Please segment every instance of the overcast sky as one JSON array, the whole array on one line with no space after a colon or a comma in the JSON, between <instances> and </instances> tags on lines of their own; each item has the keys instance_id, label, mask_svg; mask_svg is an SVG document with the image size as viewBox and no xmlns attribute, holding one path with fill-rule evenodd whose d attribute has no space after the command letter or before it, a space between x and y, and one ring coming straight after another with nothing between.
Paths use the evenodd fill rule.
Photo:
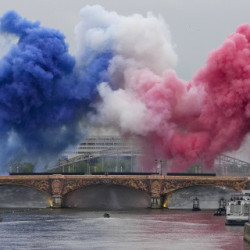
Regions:
<instances>
[{"instance_id":1,"label":"overcast sky","mask_svg":"<svg viewBox=\"0 0 250 250\"><path fill-rule=\"evenodd\" d=\"M157 15L163 16L170 29L172 36L172 43L176 46L175 50L178 55L178 65L176 69L178 76L188 81L205 62L209 51L218 48L228 35L233 32L239 24L246 23L250 23L250 13L249 15L250 4L250 0L136 0L128 0L124 1L110 0L9 0L7 1L1 0L0 9L0 15L11 9L16 10L20 14L31 20L40 20L43 26L51 27L59 29L65 34L70 45L70 51L74 52L74 28L80 19L79 14L80 9L86 5L91 5L98 4L103 6L108 10L112 10L118 12L118 14L127 15L135 13L145 14L150 11Z\"/></svg>"},{"instance_id":2,"label":"overcast sky","mask_svg":"<svg viewBox=\"0 0 250 250\"><path fill-rule=\"evenodd\" d=\"M238 25L245 23L250 23L250 0L136 0L128 0L124 1L120 0L59 0L1 0L0 11L1 17L7 10L15 10L21 15L33 21L38 20L45 26L59 29L64 33L69 44L71 53L74 51L74 27L79 21L79 11L86 5L100 4L108 10L116 11L120 15L129 15L135 13L145 14L149 11L156 15L161 15L165 20L168 25L172 35L172 42L175 46L175 50L178 56L177 74L181 79L189 80L205 62L208 54L212 50L218 48L229 34L235 31ZM241 154L241 158L245 160L250 160L246 146L244 150Z\"/></svg>"}]
</instances>

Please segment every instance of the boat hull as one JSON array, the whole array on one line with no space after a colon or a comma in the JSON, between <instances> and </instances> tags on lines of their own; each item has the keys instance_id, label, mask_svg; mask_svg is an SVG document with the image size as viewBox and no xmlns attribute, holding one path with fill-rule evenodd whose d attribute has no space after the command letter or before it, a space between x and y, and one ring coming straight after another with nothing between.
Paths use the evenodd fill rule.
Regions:
<instances>
[{"instance_id":1,"label":"boat hull","mask_svg":"<svg viewBox=\"0 0 250 250\"><path fill-rule=\"evenodd\" d=\"M249 221L247 220L232 220L228 219L230 220L226 220L225 225L226 225L235 226L233 225L238 226L244 226L245 223Z\"/></svg>"}]
</instances>

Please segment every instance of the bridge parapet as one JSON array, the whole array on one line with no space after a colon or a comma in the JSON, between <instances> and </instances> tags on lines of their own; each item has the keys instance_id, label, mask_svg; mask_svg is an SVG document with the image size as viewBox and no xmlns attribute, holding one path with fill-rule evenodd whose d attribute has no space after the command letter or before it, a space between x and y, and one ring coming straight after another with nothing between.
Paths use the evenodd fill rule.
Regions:
<instances>
[{"instance_id":1,"label":"bridge parapet","mask_svg":"<svg viewBox=\"0 0 250 250\"><path fill-rule=\"evenodd\" d=\"M36 189L40 191L44 192L48 194L51 194L51 190L49 178L51 176L47 175L40 175L42 176L36 175L29 176L23 175L15 175L13 176L0 176L0 185L11 185L24 186Z\"/></svg>"},{"instance_id":2,"label":"bridge parapet","mask_svg":"<svg viewBox=\"0 0 250 250\"><path fill-rule=\"evenodd\" d=\"M250 190L250 177L248 177L248 181L245 189Z\"/></svg>"}]
</instances>

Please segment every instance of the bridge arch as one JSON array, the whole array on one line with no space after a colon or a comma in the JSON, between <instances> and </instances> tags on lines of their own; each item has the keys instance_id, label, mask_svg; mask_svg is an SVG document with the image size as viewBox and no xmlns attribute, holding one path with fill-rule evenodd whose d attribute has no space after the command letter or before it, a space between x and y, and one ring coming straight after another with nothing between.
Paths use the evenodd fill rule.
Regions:
<instances>
[{"instance_id":1,"label":"bridge arch","mask_svg":"<svg viewBox=\"0 0 250 250\"><path fill-rule=\"evenodd\" d=\"M184 188L180 188L173 191L164 196L163 205L163 207L167 207L171 209L187 209L187 208L191 209L193 205L193 200L194 198L198 198L200 202L200 207L206 209L216 209L218 208L220 199L223 198L228 201L231 197L231 193L235 193L235 190L224 187L212 185L195 185L193 186L186 187Z\"/></svg>"},{"instance_id":2,"label":"bridge arch","mask_svg":"<svg viewBox=\"0 0 250 250\"><path fill-rule=\"evenodd\" d=\"M150 196L151 196L151 208L160 208L162 197L167 195L176 190L193 186L219 186L228 188L239 192L249 187L250 182L250 178L246 177L212 177L198 176L200 177L192 176L166 176L144 175L145 176L131 175L128 176L124 175L120 176L114 175L88 175L84 176L78 175L70 175L55 174L51 175L31 175L27 176L23 175L5 176L0 176L0 185L10 185L25 186L33 188L51 195L53 202L53 207L61 207L62 197L75 190L94 185L101 185L105 186L114 185L130 188L140 191Z\"/></svg>"},{"instance_id":3,"label":"bridge arch","mask_svg":"<svg viewBox=\"0 0 250 250\"><path fill-rule=\"evenodd\" d=\"M98 184L96 185L90 185L79 188L65 194L62 198L62 206L65 207L92 208L90 209L118 209L141 208L150 207L150 195L140 190L130 187L121 185L113 184L108 184L104 185Z\"/></svg>"},{"instance_id":4,"label":"bridge arch","mask_svg":"<svg viewBox=\"0 0 250 250\"><path fill-rule=\"evenodd\" d=\"M13 178L14 179L0 179L0 186L6 185L15 186L22 186L30 188L32 188L41 192L45 193L49 195L51 195L51 191L50 186L48 180L44 179L39 180L25 179L17 179L17 180Z\"/></svg>"},{"instance_id":5,"label":"bridge arch","mask_svg":"<svg viewBox=\"0 0 250 250\"><path fill-rule=\"evenodd\" d=\"M87 188L87 187L96 185L109 186L111 185L120 186L133 189L138 190L148 195L151 195L151 191L150 182L146 179L142 179L140 180L127 178L129 179L119 178L100 178L96 179L81 181L76 181L73 179L68 180L64 180L64 186L62 194L62 196L64 196L71 192L75 191L75 190Z\"/></svg>"},{"instance_id":6,"label":"bridge arch","mask_svg":"<svg viewBox=\"0 0 250 250\"><path fill-rule=\"evenodd\" d=\"M192 185L186 184L188 185L178 186L177 188L168 190L167 192L164 192L164 194L172 193L178 191L178 190L182 190L187 188L198 187L212 187L225 188L230 189L235 192L240 192L244 189L242 189L236 186L228 185L220 184L222 185L214 184L200 184Z\"/></svg>"},{"instance_id":7,"label":"bridge arch","mask_svg":"<svg viewBox=\"0 0 250 250\"><path fill-rule=\"evenodd\" d=\"M161 194L164 195L170 193L179 189L195 186L217 186L219 187L231 189L237 192L240 192L248 187L248 178L240 177L218 177L214 178L208 177L202 177L198 178L192 177L194 178L169 178L163 182L162 187Z\"/></svg>"}]
</instances>

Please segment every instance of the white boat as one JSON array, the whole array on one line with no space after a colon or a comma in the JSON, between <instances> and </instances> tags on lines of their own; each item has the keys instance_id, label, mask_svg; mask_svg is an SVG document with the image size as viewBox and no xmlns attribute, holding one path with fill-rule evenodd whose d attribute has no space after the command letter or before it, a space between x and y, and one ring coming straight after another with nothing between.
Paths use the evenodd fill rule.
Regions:
<instances>
[{"instance_id":1,"label":"white boat","mask_svg":"<svg viewBox=\"0 0 250 250\"><path fill-rule=\"evenodd\" d=\"M250 215L250 190L244 190L240 193L233 194L226 207L226 225L244 225L246 221L247 222L248 222Z\"/></svg>"}]
</instances>

